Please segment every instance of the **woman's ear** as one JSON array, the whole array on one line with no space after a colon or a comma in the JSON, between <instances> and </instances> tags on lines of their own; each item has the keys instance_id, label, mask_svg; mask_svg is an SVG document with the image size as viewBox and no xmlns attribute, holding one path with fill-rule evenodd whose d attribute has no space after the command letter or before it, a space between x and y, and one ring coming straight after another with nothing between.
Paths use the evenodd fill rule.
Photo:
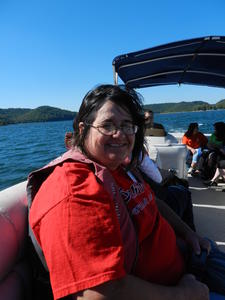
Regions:
<instances>
[{"instance_id":1,"label":"woman's ear","mask_svg":"<svg viewBox=\"0 0 225 300\"><path fill-rule=\"evenodd\" d=\"M79 134L81 135L82 134L84 130L84 125L85 127L84 122L80 122L79 125Z\"/></svg>"}]
</instances>

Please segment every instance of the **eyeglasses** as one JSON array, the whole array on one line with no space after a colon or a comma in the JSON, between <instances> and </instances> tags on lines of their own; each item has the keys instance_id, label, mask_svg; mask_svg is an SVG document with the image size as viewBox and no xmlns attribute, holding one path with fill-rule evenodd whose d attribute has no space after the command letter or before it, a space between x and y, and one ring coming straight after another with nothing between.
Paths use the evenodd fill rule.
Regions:
<instances>
[{"instance_id":1,"label":"eyeglasses","mask_svg":"<svg viewBox=\"0 0 225 300\"><path fill-rule=\"evenodd\" d=\"M117 131L120 130L125 134L128 135L132 135L136 134L137 130L138 130L138 126L133 124L122 124L121 126L117 127L113 124L112 123L104 124L100 126L95 126L91 124L85 122L85 124L94 128L98 130L101 134L109 136L112 135L116 134Z\"/></svg>"}]
</instances>

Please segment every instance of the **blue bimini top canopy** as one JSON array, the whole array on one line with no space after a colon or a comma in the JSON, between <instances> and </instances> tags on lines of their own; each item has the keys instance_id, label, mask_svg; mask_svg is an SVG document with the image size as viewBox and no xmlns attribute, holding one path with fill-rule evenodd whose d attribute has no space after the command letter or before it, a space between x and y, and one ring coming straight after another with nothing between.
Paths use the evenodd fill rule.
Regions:
<instances>
[{"instance_id":1,"label":"blue bimini top canopy","mask_svg":"<svg viewBox=\"0 0 225 300\"><path fill-rule=\"evenodd\" d=\"M114 78L114 83L118 84L118 75L127 87L134 88L140 88L163 85L182 84L187 84L202 85L225 88L225 36L211 36L175 42L139 51L118 56L113 60Z\"/></svg>"}]
</instances>

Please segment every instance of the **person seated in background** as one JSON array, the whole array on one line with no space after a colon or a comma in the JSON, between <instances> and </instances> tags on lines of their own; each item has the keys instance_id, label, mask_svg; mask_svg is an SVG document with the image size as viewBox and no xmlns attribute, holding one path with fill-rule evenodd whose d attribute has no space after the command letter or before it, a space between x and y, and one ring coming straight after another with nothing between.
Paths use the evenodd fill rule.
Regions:
<instances>
[{"instance_id":1,"label":"person seated in background","mask_svg":"<svg viewBox=\"0 0 225 300\"><path fill-rule=\"evenodd\" d=\"M145 124L145 136L166 136L166 132L164 126L162 124L156 123L154 121L154 114L152 110L149 110L144 112Z\"/></svg>"},{"instance_id":2,"label":"person seated in background","mask_svg":"<svg viewBox=\"0 0 225 300\"><path fill-rule=\"evenodd\" d=\"M67 150L71 149L72 145L73 132L67 132L65 133L64 142ZM73 126L73 130L75 133L75 128L76 118L74 118L72 126Z\"/></svg>"},{"instance_id":3,"label":"person seated in background","mask_svg":"<svg viewBox=\"0 0 225 300\"><path fill-rule=\"evenodd\" d=\"M216 165L216 169L214 174L212 178L209 180L204 181L205 184L211 186L216 186L220 179L222 179L224 183L225 181L225 138L223 141L223 143L218 146L217 149ZM224 122L222 126L224 131L223 138L224 138L225 132L225 124Z\"/></svg>"},{"instance_id":4,"label":"person seated in background","mask_svg":"<svg viewBox=\"0 0 225 300\"><path fill-rule=\"evenodd\" d=\"M194 174L197 168L197 163L202 153L202 149L207 146L208 140L207 138L203 133L199 132L199 130L198 123L190 123L188 129L185 133L182 139L182 143L185 144L188 150L187 157L186 162L187 160L187 164L190 164L190 167L188 171L189 174Z\"/></svg>"},{"instance_id":5,"label":"person seated in background","mask_svg":"<svg viewBox=\"0 0 225 300\"><path fill-rule=\"evenodd\" d=\"M73 299L93 299L97 300L108 299L154 299L161 300L178 299L209 300L208 287L186 272L185 252L177 245L177 236L197 254L203 249L211 250L209 241L200 237L183 222L163 201L157 200L150 186L144 179L138 169L138 159L142 151L144 140L144 124L141 99L134 91L111 85L101 85L86 94L76 118L76 124L71 149L62 156L44 168L29 175L28 186L32 198L29 219L30 226L43 252L48 267L54 298L59 299L69 296ZM131 155L131 162L124 167L124 160ZM40 186L31 187L32 181Z\"/></svg>"},{"instance_id":6,"label":"person seated in background","mask_svg":"<svg viewBox=\"0 0 225 300\"><path fill-rule=\"evenodd\" d=\"M218 164L220 160L224 160L225 158L225 123L223 122L217 122L213 124L214 128L214 131L209 138L208 144L207 145L207 149L203 152L201 157L199 161L198 167L201 171L201 175L203 179L211 179L214 175Z\"/></svg>"},{"instance_id":7,"label":"person seated in background","mask_svg":"<svg viewBox=\"0 0 225 300\"><path fill-rule=\"evenodd\" d=\"M153 164L146 163L139 166L139 167L145 180L147 181L154 192L157 198L165 202L193 231L197 231L196 230L194 222L193 207L191 193L185 181L178 178L177 176L174 181L174 174L168 174L166 178L162 179L160 182L153 179L156 176L150 176L158 171L157 165ZM172 177L169 176L172 175Z\"/></svg>"},{"instance_id":8,"label":"person seated in background","mask_svg":"<svg viewBox=\"0 0 225 300\"><path fill-rule=\"evenodd\" d=\"M71 149L72 145L72 141L73 133L71 132L66 132L65 135L64 142L67 150Z\"/></svg>"},{"instance_id":9,"label":"person seated in background","mask_svg":"<svg viewBox=\"0 0 225 300\"><path fill-rule=\"evenodd\" d=\"M225 123L223 122L217 122L213 124L214 128L214 131L209 138L208 144L207 145L209 150L219 149L220 148L224 146L225 142Z\"/></svg>"},{"instance_id":10,"label":"person seated in background","mask_svg":"<svg viewBox=\"0 0 225 300\"><path fill-rule=\"evenodd\" d=\"M204 185L205 184L209 186L217 186L220 179L222 179L224 183L225 181L225 160L220 160L217 165L217 167L213 177L209 180L204 181Z\"/></svg>"}]
</instances>

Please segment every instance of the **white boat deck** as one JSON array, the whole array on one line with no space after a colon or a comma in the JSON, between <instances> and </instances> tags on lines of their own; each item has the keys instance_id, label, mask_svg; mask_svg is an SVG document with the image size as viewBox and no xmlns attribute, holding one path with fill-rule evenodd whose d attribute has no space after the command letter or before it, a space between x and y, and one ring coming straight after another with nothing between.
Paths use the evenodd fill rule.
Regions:
<instances>
[{"instance_id":1,"label":"white boat deck","mask_svg":"<svg viewBox=\"0 0 225 300\"><path fill-rule=\"evenodd\" d=\"M190 188L192 194L192 198L194 209L194 219L196 226L197 232L202 236L208 237L216 242L221 250L225 251L225 186L223 183L224 192L222 192L222 186L215 188L207 187L203 184L202 180L196 177L188 177Z\"/></svg>"}]
</instances>

